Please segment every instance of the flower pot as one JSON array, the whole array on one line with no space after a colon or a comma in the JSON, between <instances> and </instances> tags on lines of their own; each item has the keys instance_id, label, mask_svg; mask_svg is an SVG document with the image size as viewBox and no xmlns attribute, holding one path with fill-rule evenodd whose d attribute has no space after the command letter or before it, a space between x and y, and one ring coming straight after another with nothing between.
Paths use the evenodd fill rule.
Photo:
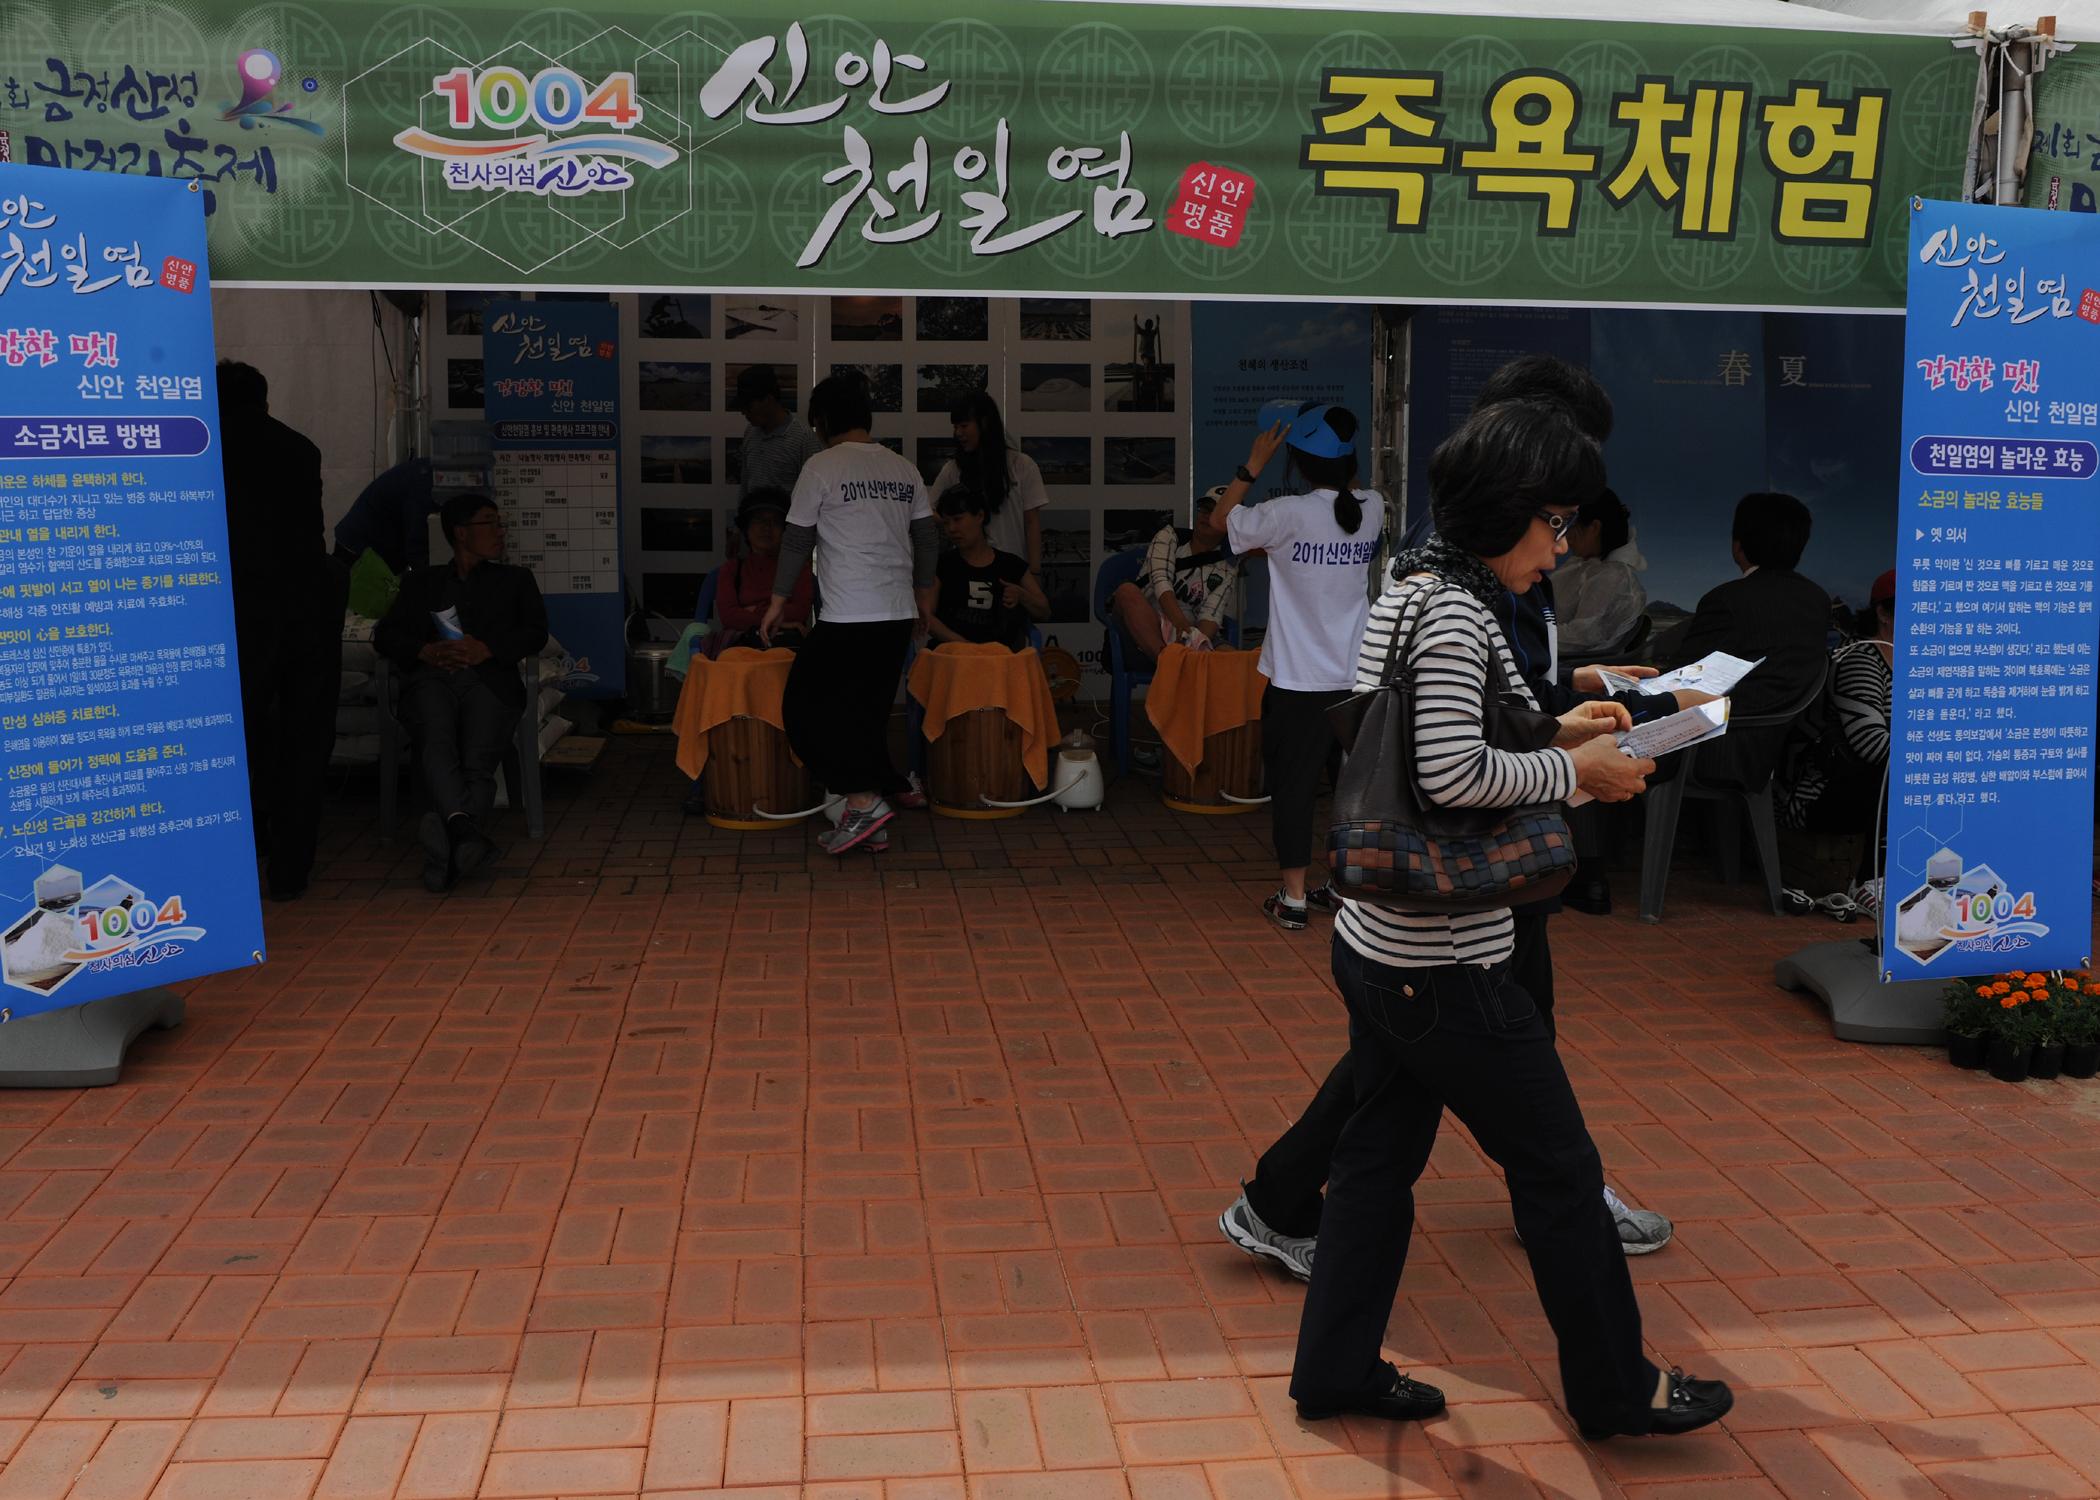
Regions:
<instances>
[{"instance_id":1,"label":"flower pot","mask_svg":"<svg viewBox=\"0 0 2100 1500\"><path fill-rule=\"evenodd\" d=\"M2100 1042L2070 1045L2065 1046L2061 1069L2061 1076L2076 1079L2092 1078L2100 1069Z\"/></svg>"},{"instance_id":2,"label":"flower pot","mask_svg":"<svg viewBox=\"0 0 2100 1500\"><path fill-rule=\"evenodd\" d=\"M2014 1044L2001 1037L1992 1039L1987 1058L1990 1074L2001 1081L2014 1082L2024 1081L2027 1077L2031 1047L2026 1044Z\"/></svg>"},{"instance_id":3,"label":"flower pot","mask_svg":"<svg viewBox=\"0 0 2100 1500\"><path fill-rule=\"evenodd\" d=\"M2055 1079L2059 1073L2065 1048L2062 1043L2051 1041L2036 1044L2031 1054L2029 1062L2029 1077L2034 1079L2049 1080Z\"/></svg>"},{"instance_id":4,"label":"flower pot","mask_svg":"<svg viewBox=\"0 0 2100 1500\"><path fill-rule=\"evenodd\" d=\"M1985 1034L1964 1035L1950 1033L1948 1037L1948 1055L1950 1063L1957 1068L1970 1069L1980 1069L1985 1066L1989 1051L1989 1039Z\"/></svg>"}]
</instances>

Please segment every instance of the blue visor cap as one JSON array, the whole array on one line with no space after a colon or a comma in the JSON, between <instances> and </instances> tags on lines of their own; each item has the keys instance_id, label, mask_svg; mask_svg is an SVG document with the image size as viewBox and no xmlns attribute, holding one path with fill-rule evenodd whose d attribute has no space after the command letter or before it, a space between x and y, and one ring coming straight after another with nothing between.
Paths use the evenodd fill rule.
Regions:
<instances>
[{"instance_id":1,"label":"blue visor cap","mask_svg":"<svg viewBox=\"0 0 2100 1500\"><path fill-rule=\"evenodd\" d=\"M1342 440L1325 420L1327 413L1334 409L1331 405L1322 404L1307 407L1292 420L1285 439L1289 447L1314 457L1337 458L1353 455L1356 451L1354 440Z\"/></svg>"}]
</instances>

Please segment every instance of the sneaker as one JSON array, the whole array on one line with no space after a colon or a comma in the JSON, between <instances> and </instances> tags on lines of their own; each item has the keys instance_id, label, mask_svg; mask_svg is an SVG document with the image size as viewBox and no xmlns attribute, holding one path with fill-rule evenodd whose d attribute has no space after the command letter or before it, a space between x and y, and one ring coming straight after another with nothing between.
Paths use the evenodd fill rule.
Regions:
<instances>
[{"instance_id":1,"label":"sneaker","mask_svg":"<svg viewBox=\"0 0 2100 1500\"><path fill-rule=\"evenodd\" d=\"M1329 885L1324 885L1316 889L1308 890L1306 904L1307 910L1331 917L1337 915L1341 909L1344 898Z\"/></svg>"},{"instance_id":2,"label":"sneaker","mask_svg":"<svg viewBox=\"0 0 2100 1500\"><path fill-rule=\"evenodd\" d=\"M1155 743L1146 742L1133 744L1130 751L1130 759L1135 767L1148 772L1159 770L1161 763L1161 748Z\"/></svg>"},{"instance_id":3,"label":"sneaker","mask_svg":"<svg viewBox=\"0 0 2100 1500\"><path fill-rule=\"evenodd\" d=\"M471 875L490 859L496 852L493 844L467 816L461 815L448 820L446 830L452 842L452 866L456 876L462 877Z\"/></svg>"},{"instance_id":4,"label":"sneaker","mask_svg":"<svg viewBox=\"0 0 2100 1500\"><path fill-rule=\"evenodd\" d=\"M1304 930L1308 924L1308 906L1304 903L1292 904L1285 899L1282 892L1278 891L1265 899L1262 909L1280 928L1292 931Z\"/></svg>"},{"instance_id":5,"label":"sneaker","mask_svg":"<svg viewBox=\"0 0 2100 1500\"><path fill-rule=\"evenodd\" d=\"M896 808L911 810L923 810L929 806L928 798L920 778L915 772L907 776L907 786L905 790L891 794L890 800Z\"/></svg>"},{"instance_id":6,"label":"sneaker","mask_svg":"<svg viewBox=\"0 0 2100 1500\"><path fill-rule=\"evenodd\" d=\"M855 809L847 805L836 828L820 836L819 843L825 852L838 856L866 842L894 818L894 811L886 801L879 797L866 808Z\"/></svg>"},{"instance_id":7,"label":"sneaker","mask_svg":"<svg viewBox=\"0 0 2100 1500\"><path fill-rule=\"evenodd\" d=\"M1661 1249L1669 1243L1673 1235L1673 1225L1664 1215L1630 1206L1607 1185L1604 1190L1604 1198L1612 1213L1624 1251L1629 1256L1645 1255Z\"/></svg>"},{"instance_id":8,"label":"sneaker","mask_svg":"<svg viewBox=\"0 0 2100 1500\"><path fill-rule=\"evenodd\" d=\"M1219 1224L1226 1237L1250 1256L1273 1260L1299 1280L1309 1282L1316 1242L1314 1237L1293 1237L1276 1233L1254 1212L1244 1190L1220 1217Z\"/></svg>"}]
</instances>

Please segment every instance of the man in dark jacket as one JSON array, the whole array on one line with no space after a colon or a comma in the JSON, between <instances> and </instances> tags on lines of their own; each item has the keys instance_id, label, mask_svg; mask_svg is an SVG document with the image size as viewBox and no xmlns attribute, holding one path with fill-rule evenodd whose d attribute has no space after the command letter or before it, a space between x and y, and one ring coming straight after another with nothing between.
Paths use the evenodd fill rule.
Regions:
<instances>
[{"instance_id":1,"label":"man in dark jacket","mask_svg":"<svg viewBox=\"0 0 2100 1500\"><path fill-rule=\"evenodd\" d=\"M506 745L527 705L519 663L538 654L548 638L544 604L531 571L504 564L505 528L495 503L482 493L464 492L448 498L441 511L441 525L454 553L449 562L412 570L374 636L375 648L403 671L402 712L417 740L419 764L431 807L422 820L426 888L440 893L484 863L493 849L479 824L494 804L494 778Z\"/></svg>"},{"instance_id":2,"label":"man in dark jacket","mask_svg":"<svg viewBox=\"0 0 2100 1500\"><path fill-rule=\"evenodd\" d=\"M1742 576L1714 588L1702 598L1692 618L1676 628L1658 645L1657 658L1666 667L1684 666L1717 651L1763 663L1731 693L1732 720L1788 713L1823 683L1827 666L1831 596L1795 570L1810 538L1813 516L1799 499L1782 493L1751 493L1738 502L1733 523L1731 552ZM1735 728L1719 743L1699 749L1692 775L1702 784L1757 789L1770 778L1785 743L1786 726L1746 730Z\"/></svg>"},{"instance_id":3,"label":"man in dark jacket","mask_svg":"<svg viewBox=\"0 0 2100 1500\"><path fill-rule=\"evenodd\" d=\"M231 581L251 803L258 851L265 861L266 889L273 900L294 900L306 890L314 860L341 677L341 637L348 579L328 558L323 537L321 455L312 442L269 414L267 381L250 365L224 360L217 367Z\"/></svg>"},{"instance_id":4,"label":"man in dark jacket","mask_svg":"<svg viewBox=\"0 0 2100 1500\"><path fill-rule=\"evenodd\" d=\"M429 564L428 518L439 510L433 487L433 465L429 457L416 457L396 465L373 478L335 527L335 545L344 562L353 564L368 550L376 552L396 575Z\"/></svg>"}]
</instances>

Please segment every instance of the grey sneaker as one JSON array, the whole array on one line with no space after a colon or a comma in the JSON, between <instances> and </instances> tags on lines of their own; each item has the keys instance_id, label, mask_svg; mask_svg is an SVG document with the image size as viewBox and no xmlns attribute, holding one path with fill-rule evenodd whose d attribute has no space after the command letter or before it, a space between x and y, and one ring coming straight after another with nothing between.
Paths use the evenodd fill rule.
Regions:
<instances>
[{"instance_id":1,"label":"grey sneaker","mask_svg":"<svg viewBox=\"0 0 2100 1500\"><path fill-rule=\"evenodd\" d=\"M1630 1206L1607 1185L1604 1190L1605 1200L1612 1213L1624 1251L1629 1256L1645 1255L1661 1249L1669 1243L1673 1234L1673 1225L1664 1215Z\"/></svg>"},{"instance_id":2,"label":"grey sneaker","mask_svg":"<svg viewBox=\"0 0 2100 1500\"><path fill-rule=\"evenodd\" d=\"M1228 1239L1251 1256L1273 1260L1301 1281L1309 1281L1317 1240L1312 1237L1291 1237L1275 1233L1253 1210L1244 1191L1220 1217L1219 1226Z\"/></svg>"},{"instance_id":3,"label":"grey sneaker","mask_svg":"<svg viewBox=\"0 0 2100 1500\"><path fill-rule=\"evenodd\" d=\"M879 798L863 809L846 808L837 827L819 837L819 843L826 853L841 855L869 840L893 819L894 811L885 800Z\"/></svg>"}]
</instances>

